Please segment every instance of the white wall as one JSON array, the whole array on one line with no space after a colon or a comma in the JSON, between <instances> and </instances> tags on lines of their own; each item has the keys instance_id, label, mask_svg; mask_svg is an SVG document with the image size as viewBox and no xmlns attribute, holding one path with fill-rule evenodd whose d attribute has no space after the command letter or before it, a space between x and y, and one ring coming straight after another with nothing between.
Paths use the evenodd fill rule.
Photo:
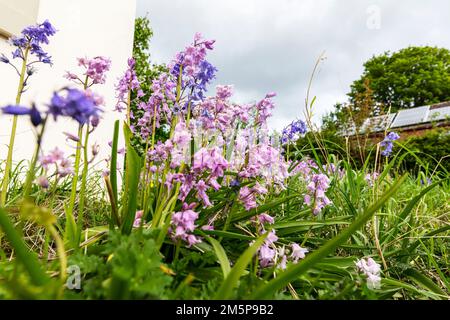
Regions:
<instances>
[{"instance_id":1,"label":"white wall","mask_svg":"<svg viewBox=\"0 0 450 320\"><path fill-rule=\"evenodd\" d=\"M6 33L7 35L12 34L16 34L20 32L24 26L35 23L37 17L39 6L39 0L0 0L0 34Z\"/></svg>"},{"instance_id":2,"label":"white wall","mask_svg":"<svg viewBox=\"0 0 450 320\"><path fill-rule=\"evenodd\" d=\"M103 119L90 139L92 143L96 141L101 145L100 153L97 159L106 158L110 153L110 148L107 143L111 140L114 120L123 118L123 114L118 114L113 111L115 104L115 94L114 87L118 79L123 73L126 67L127 59L131 56L136 5L136 0L40 0L37 22L41 22L47 19L59 30L51 39L51 43L44 48L52 55L54 64L52 68L47 65L39 64L39 71L30 78L28 91L23 94L22 105L34 101L38 103L38 107L45 109L45 105L51 97L52 91L70 83L62 77L66 70L82 71L76 65L76 57L85 56L90 57L102 55L109 57L112 61L112 66L107 76L106 84L93 86L94 90L105 97L106 104L104 108ZM57 123L50 122L44 140L44 150L48 151L55 146L62 148L69 153L73 153L73 149L66 142L62 131L68 131L75 134L77 130L77 125L76 121L60 119ZM10 66L0 63L0 107L15 102L18 78ZM30 128L28 119L24 119L19 122L15 147L14 157L15 161L31 157L34 144L34 136ZM11 118L0 114L0 158L5 160L11 127ZM8 53L12 50L7 43L0 38L0 53Z\"/></svg>"}]
</instances>

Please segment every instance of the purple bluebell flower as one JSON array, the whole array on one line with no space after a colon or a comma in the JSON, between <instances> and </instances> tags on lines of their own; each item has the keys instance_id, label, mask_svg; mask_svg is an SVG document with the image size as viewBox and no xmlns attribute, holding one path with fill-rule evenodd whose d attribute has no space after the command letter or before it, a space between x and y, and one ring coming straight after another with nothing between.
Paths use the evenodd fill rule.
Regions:
<instances>
[{"instance_id":1,"label":"purple bluebell flower","mask_svg":"<svg viewBox=\"0 0 450 320\"><path fill-rule=\"evenodd\" d=\"M325 207L332 203L330 199L326 195L325 193L329 187L330 180L326 175L322 174L314 174L310 182L307 187L308 193L304 197L304 202L308 205L312 205L313 214L316 215Z\"/></svg>"},{"instance_id":2,"label":"purple bluebell flower","mask_svg":"<svg viewBox=\"0 0 450 320\"><path fill-rule=\"evenodd\" d=\"M359 260L355 263L358 271L366 276L367 281L367 285L369 289L378 289L380 288L381 278L380 274L381 270L381 266L371 258L368 258L367 260L363 258Z\"/></svg>"},{"instance_id":3,"label":"purple bluebell flower","mask_svg":"<svg viewBox=\"0 0 450 320\"><path fill-rule=\"evenodd\" d=\"M66 96L61 95L57 92L55 92L51 100L48 111L49 114L53 115L54 119L56 120L58 116L66 116L72 118L82 125L86 124L93 118L99 116L101 109L97 107L92 97L88 96L85 92L77 89L66 89Z\"/></svg>"},{"instance_id":4,"label":"purple bluebell flower","mask_svg":"<svg viewBox=\"0 0 450 320\"><path fill-rule=\"evenodd\" d=\"M79 66L83 67L86 71L85 71L84 75L89 77L92 81L92 84L104 84L106 81L106 74L110 69L111 65L111 61L108 57L98 56L91 59L85 58L77 58ZM71 72L66 72L65 77L69 80L78 80L78 76Z\"/></svg>"},{"instance_id":5,"label":"purple bluebell flower","mask_svg":"<svg viewBox=\"0 0 450 320\"><path fill-rule=\"evenodd\" d=\"M215 41L202 41L200 33L194 37L194 42L183 51L178 53L169 66L170 73L173 77L175 82L181 81L182 91L188 92L187 98L184 104L181 108L182 111L186 110L189 103L200 101L204 101L204 94L207 90L206 86L214 79L217 69L210 63L206 59L207 51L213 49L212 45Z\"/></svg>"},{"instance_id":6,"label":"purple bluebell flower","mask_svg":"<svg viewBox=\"0 0 450 320\"><path fill-rule=\"evenodd\" d=\"M384 156L389 157L391 154L393 150L393 141L397 140L401 137L396 133L394 132L390 132L380 144L381 147L384 147L384 150L380 153Z\"/></svg>"},{"instance_id":7,"label":"purple bluebell flower","mask_svg":"<svg viewBox=\"0 0 450 320\"><path fill-rule=\"evenodd\" d=\"M196 203L189 204L184 203L181 211L177 212L172 215L171 222L172 226L170 227L169 232L173 240L182 240L186 242L189 247L202 241L199 238L192 234L192 233L196 228L195 222L198 217L198 213L192 210L196 207Z\"/></svg>"},{"instance_id":8,"label":"purple bluebell flower","mask_svg":"<svg viewBox=\"0 0 450 320\"><path fill-rule=\"evenodd\" d=\"M40 24L29 26L22 30L22 37L13 37L10 42L17 48L12 54L14 58L19 58L24 59L23 50L28 48L31 54L36 56L39 61L47 64L51 64L51 58L48 53L44 51L41 45L49 43L49 37L54 35L57 31L47 19L46 21Z\"/></svg>"},{"instance_id":9,"label":"purple bluebell flower","mask_svg":"<svg viewBox=\"0 0 450 320\"><path fill-rule=\"evenodd\" d=\"M49 187L49 182L47 178L47 177L42 175L42 176L37 177L35 182L41 187L44 189L48 189Z\"/></svg>"},{"instance_id":10,"label":"purple bluebell flower","mask_svg":"<svg viewBox=\"0 0 450 320\"><path fill-rule=\"evenodd\" d=\"M116 85L117 99L118 99L116 104L115 111L121 112L127 108L128 101L128 92L137 90L137 96L141 98L144 94L140 88L140 83L137 76L135 69L135 61L133 58L129 58L127 64L128 62L128 67L123 76L119 79L119 83Z\"/></svg>"},{"instance_id":11,"label":"purple bluebell flower","mask_svg":"<svg viewBox=\"0 0 450 320\"><path fill-rule=\"evenodd\" d=\"M42 123L42 117L40 113L37 109L35 104L33 103L32 107L30 111L30 117L32 124L36 127Z\"/></svg>"},{"instance_id":12,"label":"purple bluebell flower","mask_svg":"<svg viewBox=\"0 0 450 320\"><path fill-rule=\"evenodd\" d=\"M301 135L305 134L307 130L307 127L305 122L301 120L297 120L299 121L294 121L289 125L285 128L283 129L282 133L281 142L283 143L292 142L296 141L299 137Z\"/></svg>"},{"instance_id":13,"label":"purple bluebell flower","mask_svg":"<svg viewBox=\"0 0 450 320\"><path fill-rule=\"evenodd\" d=\"M42 118L40 113L37 109L34 103L31 108L19 105L9 105L2 108L2 112L5 114L13 115L18 116L29 115L32 123L35 127L41 124L42 122Z\"/></svg>"},{"instance_id":14,"label":"purple bluebell flower","mask_svg":"<svg viewBox=\"0 0 450 320\"><path fill-rule=\"evenodd\" d=\"M239 180L235 179L231 181L230 184L231 187L239 187L240 185L240 184Z\"/></svg>"},{"instance_id":15,"label":"purple bluebell flower","mask_svg":"<svg viewBox=\"0 0 450 320\"><path fill-rule=\"evenodd\" d=\"M15 115L19 116L20 115L29 115L31 110L27 107L19 105L8 105L4 107L2 107L2 111L4 114Z\"/></svg>"},{"instance_id":16,"label":"purple bluebell flower","mask_svg":"<svg viewBox=\"0 0 450 320\"><path fill-rule=\"evenodd\" d=\"M305 258L305 254L309 252L306 248L303 248L296 243L292 243L291 248L292 248L291 257L294 263L297 263L299 259L303 259Z\"/></svg>"},{"instance_id":17,"label":"purple bluebell flower","mask_svg":"<svg viewBox=\"0 0 450 320\"><path fill-rule=\"evenodd\" d=\"M0 62L6 63L8 64L10 62L8 58L3 54L1 54L0 57Z\"/></svg>"},{"instance_id":18,"label":"purple bluebell flower","mask_svg":"<svg viewBox=\"0 0 450 320\"><path fill-rule=\"evenodd\" d=\"M269 224L273 224L274 222L274 218L269 215L265 213L264 213L257 216L258 221L262 224L268 223Z\"/></svg>"}]
</instances>

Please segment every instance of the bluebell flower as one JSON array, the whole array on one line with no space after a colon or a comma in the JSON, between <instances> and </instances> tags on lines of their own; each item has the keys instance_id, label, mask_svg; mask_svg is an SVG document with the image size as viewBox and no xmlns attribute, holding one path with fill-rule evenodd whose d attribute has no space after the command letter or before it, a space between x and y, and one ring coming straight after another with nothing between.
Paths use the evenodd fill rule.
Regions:
<instances>
[{"instance_id":1,"label":"bluebell flower","mask_svg":"<svg viewBox=\"0 0 450 320\"><path fill-rule=\"evenodd\" d=\"M394 132L390 132L384 139L380 144L381 147L384 147L383 151L380 153L384 156L389 157L391 154L393 150L393 141L397 140L401 137L396 133Z\"/></svg>"},{"instance_id":2,"label":"bluebell flower","mask_svg":"<svg viewBox=\"0 0 450 320\"><path fill-rule=\"evenodd\" d=\"M30 109L27 107L19 105L8 105L4 107L2 107L2 110L4 114L15 115L19 116L20 115L26 115L30 114Z\"/></svg>"},{"instance_id":3,"label":"bluebell flower","mask_svg":"<svg viewBox=\"0 0 450 320\"><path fill-rule=\"evenodd\" d=\"M238 187L240 186L240 182L236 179L235 178L232 182L231 180L230 186L233 187Z\"/></svg>"},{"instance_id":4,"label":"bluebell flower","mask_svg":"<svg viewBox=\"0 0 450 320\"><path fill-rule=\"evenodd\" d=\"M432 183L432 180L431 179L427 177L426 180L426 184L422 178L420 181L421 185L426 185L424 184L429 185L433 184Z\"/></svg>"},{"instance_id":5,"label":"bluebell flower","mask_svg":"<svg viewBox=\"0 0 450 320\"><path fill-rule=\"evenodd\" d=\"M5 114L13 115L18 116L29 115L32 123L35 127L41 124L42 122L42 118L40 113L37 109L34 103L31 109L27 107L19 105L9 105L2 108L2 112Z\"/></svg>"},{"instance_id":6,"label":"bluebell flower","mask_svg":"<svg viewBox=\"0 0 450 320\"><path fill-rule=\"evenodd\" d=\"M0 57L0 62L7 63L9 63L10 62L8 58L3 54L1 54Z\"/></svg>"},{"instance_id":7,"label":"bluebell flower","mask_svg":"<svg viewBox=\"0 0 450 320\"><path fill-rule=\"evenodd\" d=\"M56 92L54 93L49 106L48 111L49 114L53 115L54 119L56 120L58 116L65 116L70 117L75 120L80 124L83 125L89 122L93 117L99 117L99 113L102 111L97 107L92 97L86 95L86 93L80 90L76 89L66 89L67 93L65 97Z\"/></svg>"},{"instance_id":8,"label":"bluebell flower","mask_svg":"<svg viewBox=\"0 0 450 320\"><path fill-rule=\"evenodd\" d=\"M32 124L36 127L42 123L42 117L40 113L37 109L35 104L33 104L31 109L30 112L30 117Z\"/></svg>"},{"instance_id":9,"label":"bluebell flower","mask_svg":"<svg viewBox=\"0 0 450 320\"><path fill-rule=\"evenodd\" d=\"M31 54L36 56L40 62L51 64L51 57L42 49L41 45L50 43L48 37L53 36L56 32L56 30L47 19L46 21L40 24L29 26L22 30L22 37L13 37L11 40L11 44L18 48L12 53L13 58L19 58L24 59L23 52L24 49L29 48Z\"/></svg>"},{"instance_id":10,"label":"bluebell flower","mask_svg":"<svg viewBox=\"0 0 450 320\"><path fill-rule=\"evenodd\" d=\"M306 133L307 129L306 123L301 120L297 120L299 121L293 121L292 123L282 130L282 134L281 141L283 144L288 142L291 141L296 141L300 135L302 135Z\"/></svg>"}]
</instances>

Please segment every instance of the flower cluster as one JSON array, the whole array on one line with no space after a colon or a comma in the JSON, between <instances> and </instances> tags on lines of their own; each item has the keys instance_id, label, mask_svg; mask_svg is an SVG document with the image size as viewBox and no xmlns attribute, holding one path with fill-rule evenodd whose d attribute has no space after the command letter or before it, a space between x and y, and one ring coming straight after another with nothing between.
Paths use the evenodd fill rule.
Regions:
<instances>
[{"instance_id":1,"label":"flower cluster","mask_svg":"<svg viewBox=\"0 0 450 320\"><path fill-rule=\"evenodd\" d=\"M142 111L142 115L137 119L134 130L135 134L139 134L143 141L147 141L151 135L153 126L156 128L160 127L163 116L170 121L172 117L172 111L171 106L175 103L176 97L175 91L177 84L166 73L162 73L158 78L152 81L151 89L152 93L147 102L148 103L140 102L138 105L138 109Z\"/></svg>"},{"instance_id":2,"label":"flower cluster","mask_svg":"<svg viewBox=\"0 0 450 320\"><path fill-rule=\"evenodd\" d=\"M329 187L330 180L326 175L322 174L314 174L312 177L310 182L307 187L308 193L304 197L304 201L307 205L312 206L312 210L314 215L319 214L324 207L331 204L331 200L327 197L325 193Z\"/></svg>"},{"instance_id":3,"label":"flower cluster","mask_svg":"<svg viewBox=\"0 0 450 320\"><path fill-rule=\"evenodd\" d=\"M182 240L186 242L189 247L202 241L192 233L196 227L195 222L198 217L198 213L192 210L196 207L196 203L192 203L189 205L184 203L180 212L177 212L172 215L171 222L172 227L168 230L174 240Z\"/></svg>"},{"instance_id":4,"label":"flower cluster","mask_svg":"<svg viewBox=\"0 0 450 320\"><path fill-rule=\"evenodd\" d=\"M256 199L257 195L267 194L268 190L262 186L257 182L254 186L250 188L247 186L242 187L239 192L239 200L243 203L246 210L248 211L257 207Z\"/></svg>"},{"instance_id":5,"label":"flower cluster","mask_svg":"<svg viewBox=\"0 0 450 320\"><path fill-rule=\"evenodd\" d=\"M135 228L137 228L141 225L143 216L143 210L140 210L136 212L135 217L133 224L134 229Z\"/></svg>"},{"instance_id":6,"label":"flower cluster","mask_svg":"<svg viewBox=\"0 0 450 320\"><path fill-rule=\"evenodd\" d=\"M324 165L322 166L325 172L330 176L335 176L340 179L342 179L345 175L345 171L344 169L339 167L332 163L328 163L330 164Z\"/></svg>"},{"instance_id":7,"label":"flower cluster","mask_svg":"<svg viewBox=\"0 0 450 320\"><path fill-rule=\"evenodd\" d=\"M45 174L41 175L36 179L36 183L43 188L48 188L49 184L48 179L51 168L54 168L54 172L50 175L54 175L57 180L64 177L74 174L74 170L72 162L69 158L64 158L64 152L57 147L56 147L46 155L42 155L39 160L41 166L44 170Z\"/></svg>"},{"instance_id":8,"label":"flower cluster","mask_svg":"<svg viewBox=\"0 0 450 320\"><path fill-rule=\"evenodd\" d=\"M182 210L172 215L171 234L173 240L181 239L191 245L200 239L191 234L198 215L189 204L195 202L201 207L211 207L215 204L210 192L216 192L226 188L232 188L240 204L248 211L258 207L260 200L268 191L275 192L284 188L285 180L289 177L288 165L279 149L274 144L268 133L267 120L273 110L275 93L268 93L259 102L251 104L238 104L232 102L233 87L229 85L218 85L214 96L205 97L206 86L214 77L216 69L207 62L207 52L212 49L214 40L203 40L200 34L196 34L193 43L177 55L169 66L169 71L162 74L152 82L151 93L147 102L141 101L138 105L139 112L135 114L133 131L141 140L148 149L145 155L145 184L162 184L162 191L184 203ZM130 91L138 89L139 85L131 62L125 76L118 87L119 104ZM171 123L168 140L154 141L156 127ZM209 224L204 228L212 228L216 220L224 217L215 213L205 217ZM261 253L264 257L263 261L268 262L272 244L268 243ZM276 241L274 232L267 241ZM236 176L230 178L226 171L233 172ZM136 87L127 86L134 83Z\"/></svg>"},{"instance_id":9,"label":"flower cluster","mask_svg":"<svg viewBox=\"0 0 450 320\"><path fill-rule=\"evenodd\" d=\"M274 107L274 103L271 99L277 95L273 92L269 92L265 97L265 98L260 101L256 104L256 109L257 113L256 118L256 124L263 126L267 125L266 124L266 120L273 114L271 112Z\"/></svg>"},{"instance_id":10,"label":"flower cluster","mask_svg":"<svg viewBox=\"0 0 450 320\"><path fill-rule=\"evenodd\" d=\"M372 173L367 173L364 178L368 185L372 187L380 175L378 172L374 172Z\"/></svg>"},{"instance_id":11,"label":"flower cluster","mask_svg":"<svg viewBox=\"0 0 450 320\"><path fill-rule=\"evenodd\" d=\"M309 159L304 159L306 160L298 161L293 164L290 174L292 176L300 175L304 180L308 180L311 176L313 171L317 171L319 167L318 166L313 160Z\"/></svg>"},{"instance_id":12,"label":"flower cluster","mask_svg":"<svg viewBox=\"0 0 450 320\"><path fill-rule=\"evenodd\" d=\"M187 98L185 101L184 105L180 105L182 110L174 110L177 111L185 111L190 103L203 100L207 85L215 76L217 69L206 60L207 51L213 49L214 40L204 40L199 32L194 35L194 42L183 51L178 53L173 61L169 64L170 74L175 78L175 82L181 84L181 91L187 93Z\"/></svg>"},{"instance_id":13,"label":"flower cluster","mask_svg":"<svg viewBox=\"0 0 450 320\"><path fill-rule=\"evenodd\" d=\"M127 64L128 62L128 67L123 76L119 80L118 84L116 86L117 97L117 101L115 109L116 111L121 112L127 109L127 105L129 104L129 100L128 96L130 92L137 90L137 96L141 98L144 94L140 87L140 83L137 77L135 69L135 61L133 58L129 58Z\"/></svg>"},{"instance_id":14,"label":"flower cluster","mask_svg":"<svg viewBox=\"0 0 450 320\"><path fill-rule=\"evenodd\" d=\"M91 120L99 117L101 110L98 106L99 101L93 95L88 92L75 89L66 88L64 94L57 92L54 93L48 108L48 113L52 115L56 121L58 116L62 116L69 117L77 121L81 125L87 124Z\"/></svg>"},{"instance_id":15,"label":"flower cluster","mask_svg":"<svg viewBox=\"0 0 450 320\"><path fill-rule=\"evenodd\" d=\"M43 50L41 46L49 43L48 37L53 36L56 32L56 30L48 20L43 22L43 23L31 26L29 26L22 30L20 37L12 37L10 41L12 45L16 46L16 50L12 53L13 58L19 58L25 60L25 52L29 51L33 55L37 57L39 62L50 64L52 63L51 58L48 53ZM9 64L9 60L3 55L2 61Z\"/></svg>"},{"instance_id":16,"label":"flower cluster","mask_svg":"<svg viewBox=\"0 0 450 320\"><path fill-rule=\"evenodd\" d=\"M361 259L356 262L356 266L358 271L364 274L367 278L367 284L370 289L379 289L381 280L380 273L381 269L379 264L375 262L372 258L368 258L367 260L365 259Z\"/></svg>"},{"instance_id":17,"label":"flower cluster","mask_svg":"<svg viewBox=\"0 0 450 320\"><path fill-rule=\"evenodd\" d=\"M281 269L285 269L289 258L295 265L300 259L304 259L306 255L309 251L296 243L291 243L290 248L290 255L284 246L278 248L275 244L278 238L273 230L269 232L262 246L258 250L258 259L262 268L270 267L275 265ZM257 216L253 220L256 225L261 235L267 233L265 227L274 223L274 218L264 213Z\"/></svg>"},{"instance_id":18,"label":"flower cluster","mask_svg":"<svg viewBox=\"0 0 450 320\"><path fill-rule=\"evenodd\" d=\"M84 76L86 76L86 80L80 79L77 75L73 73L68 71L65 76L68 79L87 86L90 86L94 84L104 84L106 81L106 73L110 70L111 64L111 60L108 58L102 56L98 56L91 59L85 58L78 58L78 65L85 69ZM90 79L92 81L89 83L85 83Z\"/></svg>"},{"instance_id":19,"label":"flower cluster","mask_svg":"<svg viewBox=\"0 0 450 320\"><path fill-rule=\"evenodd\" d=\"M301 120L297 120L299 121L294 121L289 125L285 128L283 129L282 133L281 142L284 144L288 142L294 142L302 135L306 133L307 129L306 123Z\"/></svg>"},{"instance_id":20,"label":"flower cluster","mask_svg":"<svg viewBox=\"0 0 450 320\"><path fill-rule=\"evenodd\" d=\"M397 140L401 137L398 134L394 132L390 132L384 139L380 144L382 148L383 147L384 147L383 151L380 153L384 156L389 157L391 154L393 150L393 141Z\"/></svg>"},{"instance_id":21,"label":"flower cluster","mask_svg":"<svg viewBox=\"0 0 450 320\"><path fill-rule=\"evenodd\" d=\"M206 132L217 130L223 134L227 134L227 130L234 127L234 126L238 120L245 124L249 119L249 105L244 105L232 104L228 99L233 95L233 87L230 85L218 85L216 88L216 96L207 98L202 102L194 106L193 113L199 127Z\"/></svg>"},{"instance_id":22,"label":"flower cluster","mask_svg":"<svg viewBox=\"0 0 450 320\"><path fill-rule=\"evenodd\" d=\"M242 178L257 178L259 177L264 179L267 185L272 184L277 184L282 186L284 181L288 176L288 167L280 152L267 143L252 144L248 148L248 163L243 166L241 170L239 170L239 176Z\"/></svg>"}]
</instances>

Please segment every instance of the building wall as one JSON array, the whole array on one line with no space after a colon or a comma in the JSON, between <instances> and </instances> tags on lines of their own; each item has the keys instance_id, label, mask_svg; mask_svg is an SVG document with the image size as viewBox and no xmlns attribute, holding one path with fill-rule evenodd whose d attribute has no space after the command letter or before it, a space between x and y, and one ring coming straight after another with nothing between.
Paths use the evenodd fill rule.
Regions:
<instances>
[{"instance_id":1,"label":"building wall","mask_svg":"<svg viewBox=\"0 0 450 320\"><path fill-rule=\"evenodd\" d=\"M37 103L38 107L44 109L51 96L53 91L69 84L63 77L66 70L80 71L77 66L76 58L83 56L91 57L101 55L109 57L112 61L112 67L107 76L107 84L94 86L93 90L104 96L106 103L102 121L90 139L93 144L96 140L100 145L100 153L97 159L106 158L111 151L107 143L112 139L113 122L118 118L122 119L123 115L113 112L115 101L115 94L114 87L118 79L123 73L126 67L127 59L131 57L136 6L136 0L81 0L73 1L51 0L40 0L36 15L37 21L41 22L47 19L55 26L58 31L51 39L50 45L44 48L52 55L54 63L53 67L46 65L40 64L38 72L30 78L28 91L23 94L22 104L29 104L33 101ZM48 150L57 146L71 154L74 149L65 140L64 131L75 134L77 130L77 125L73 120L60 120L55 124L52 120L48 127L43 143L43 149ZM14 102L19 78L9 65L0 63L0 107ZM22 119L18 126L14 157L15 161L30 158L33 149L35 138L30 128L28 119ZM11 126L11 118L0 114L0 159L5 159ZM0 53L10 53L12 49L7 42L0 38ZM5 0L0 0L0 12L5 4Z\"/></svg>"},{"instance_id":2,"label":"building wall","mask_svg":"<svg viewBox=\"0 0 450 320\"><path fill-rule=\"evenodd\" d=\"M39 8L39 0L0 0L0 35L5 36L12 34L17 34L22 30L24 26L35 23L36 21Z\"/></svg>"}]
</instances>

